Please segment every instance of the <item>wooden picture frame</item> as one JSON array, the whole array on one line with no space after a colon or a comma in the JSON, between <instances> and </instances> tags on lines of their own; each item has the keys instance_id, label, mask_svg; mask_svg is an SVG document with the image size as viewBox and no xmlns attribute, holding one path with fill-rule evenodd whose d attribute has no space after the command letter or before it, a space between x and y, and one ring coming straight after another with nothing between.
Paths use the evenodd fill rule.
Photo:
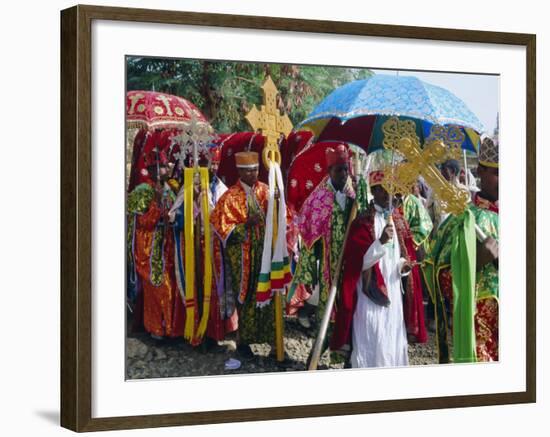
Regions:
<instances>
[{"instance_id":1,"label":"wooden picture frame","mask_svg":"<svg viewBox=\"0 0 550 437\"><path fill-rule=\"evenodd\" d=\"M536 96L536 35L466 30L448 29L248 16L86 6L76 6L61 12L61 292L61 425L77 432L136 428L328 416L524 403L536 401L536 230ZM215 415L209 412L190 412L186 413L99 418L92 418L92 289L91 282L92 242L91 185L92 171L92 92L91 88L92 38L91 28L93 20L102 20L192 25L279 31L290 31L377 37L420 39L428 40L512 45L526 47L526 126L527 138L526 200L528 213L526 217L526 306L529 310L526 315L526 357L525 392L491 393L474 395L294 406L217 411Z\"/></svg>"}]
</instances>

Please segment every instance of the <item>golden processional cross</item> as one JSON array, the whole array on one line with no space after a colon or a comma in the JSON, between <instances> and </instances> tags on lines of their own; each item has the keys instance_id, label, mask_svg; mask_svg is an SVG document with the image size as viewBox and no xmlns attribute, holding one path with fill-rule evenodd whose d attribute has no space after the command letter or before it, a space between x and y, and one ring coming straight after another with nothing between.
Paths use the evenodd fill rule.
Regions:
<instances>
[{"instance_id":1,"label":"golden processional cross","mask_svg":"<svg viewBox=\"0 0 550 437\"><path fill-rule=\"evenodd\" d=\"M286 137L291 131L293 126L287 114L281 115L276 104L276 99L278 91L272 79L269 75L262 86L263 98L263 104L259 110L254 106L245 117L248 122L254 131L261 131L265 139L264 147L262 155L262 160L266 168L270 168L272 163L281 164L281 156L279 148L279 141L281 134ZM284 358L283 321L282 298L281 293L276 292L274 297L275 303L275 324L276 352L277 360L281 362ZM278 214L277 209L277 204L274 205L273 236L274 243L277 237L277 220ZM282 232L286 232L283 228Z\"/></svg>"},{"instance_id":2,"label":"golden processional cross","mask_svg":"<svg viewBox=\"0 0 550 437\"><path fill-rule=\"evenodd\" d=\"M253 107L245 117L248 122L254 131L260 130L265 138L264 150L262 156L264 165L269 169L270 161L281 163L281 157L279 149L279 139L281 134L287 136L291 131L293 126L287 114L281 115L276 105L276 99L278 91L272 79L269 75L262 86L264 104L259 111L255 105Z\"/></svg>"},{"instance_id":3,"label":"golden processional cross","mask_svg":"<svg viewBox=\"0 0 550 437\"><path fill-rule=\"evenodd\" d=\"M384 133L384 147L402 155L406 161L384 171L385 179L382 185L391 194L401 193L402 194L409 193L418 176L423 176L440 202L443 211L453 214L460 214L466 209L469 198L469 192L460 189L449 182L443 177L436 166L460 153L460 145L464 139L463 135L457 127L453 126L448 127L434 126L422 149L416 132L414 122L407 120L400 120L393 116L383 124L382 129Z\"/></svg>"}]
</instances>

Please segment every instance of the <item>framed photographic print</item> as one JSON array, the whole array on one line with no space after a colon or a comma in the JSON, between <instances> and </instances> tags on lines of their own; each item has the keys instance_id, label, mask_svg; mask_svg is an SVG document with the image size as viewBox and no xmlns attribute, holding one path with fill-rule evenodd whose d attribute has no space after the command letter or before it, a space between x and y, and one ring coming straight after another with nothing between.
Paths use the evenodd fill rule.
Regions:
<instances>
[{"instance_id":1,"label":"framed photographic print","mask_svg":"<svg viewBox=\"0 0 550 437\"><path fill-rule=\"evenodd\" d=\"M61 303L61 423L66 429L90 431L536 402L535 261L535 35L88 6L76 6L61 12L61 217Z\"/></svg>"}]
</instances>

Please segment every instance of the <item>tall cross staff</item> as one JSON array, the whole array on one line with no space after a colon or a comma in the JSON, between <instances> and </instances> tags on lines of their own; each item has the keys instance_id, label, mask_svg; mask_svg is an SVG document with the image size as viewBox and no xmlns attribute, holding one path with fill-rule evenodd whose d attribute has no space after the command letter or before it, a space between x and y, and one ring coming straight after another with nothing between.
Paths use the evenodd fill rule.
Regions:
<instances>
[{"instance_id":1,"label":"tall cross staff","mask_svg":"<svg viewBox=\"0 0 550 437\"><path fill-rule=\"evenodd\" d=\"M180 144L180 151L177 155L182 167L185 157L193 156L193 168L183 168L184 178L184 203L185 273L185 302L196 302L198 298L195 288L195 269L197 254L200 247L200 233L195 233L194 226L195 178L198 174L201 190L205 193L202 199L201 212L202 224L204 231L203 275L203 309L200 320L195 320L195 307L191 304L186 305L186 320L184 332L184 337L192 343L200 341L206 332L210 309L210 298L212 279L212 255L210 241L209 212L207 191L209 187L208 168L199 166L199 147L206 152L206 146L211 139L211 129L208 124L198 120L197 116L193 113L190 121L181 134L173 138L175 142Z\"/></svg>"},{"instance_id":2,"label":"tall cross staff","mask_svg":"<svg viewBox=\"0 0 550 437\"><path fill-rule=\"evenodd\" d=\"M409 192L418 175L423 176L434 192L436 196L440 201L443 211L455 215L462 213L466 209L469 199L469 193L458 188L443 178L436 165L452 158L457 159L461 154L461 145L464 140L464 135L457 126L448 126L434 125L424 145L424 149L420 149L420 144L411 121L403 121L392 116L382 127L384 134L384 147L393 151L397 151L405 157L408 162L399 165L395 170L391 169L392 179L383 185L388 192ZM476 223L475 228L477 237L481 242L488 238Z\"/></svg>"},{"instance_id":3,"label":"tall cross staff","mask_svg":"<svg viewBox=\"0 0 550 437\"><path fill-rule=\"evenodd\" d=\"M264 165L269 168L271 161L281 163L281 155L278 146L280 134L284 134L286 136L290 133L293 127L292 123L287 114L281 115L276 105L276 99L278 91L272 79L269 75L261 88L263 93L263 103L260 110L254 105L245 118L255 131L260 130L265 138L264 150L262 157Z\"/></svg>"},{"instance_id":4,"label":"tall cross staff","mask_svg":"<svg viewBox=\"0 0 550 437\"><path fill-rule=\"evenodd\" d=\"M255 131L260 130L265 138L264 148L262 154L262 160L267 170L274 164L281 165L281 155L279 149L279 139L281 134L288 135L292 129L292 124L287 114L281 115L276 105L276 99L278 91L270 76L269 75L262 86L263 98L263 104L259 110L254 106L245 117L248 122ZM275 302L275 317L276 357L279 362L284 361L283 320L282 297L280 292L276 292L274 296ZM273 243L277 238L277 219L278 215L277 200L275 200L274 211Z\"/></svg>"},{"instance_id":5,"label":"tall cross staff","mask_svg":"<svg viewBox=\"0 0 550 437\"><path fill-rule=\"evenodd\" d=\"M423 176L441 202L443 211L453 214L459 214L466 209L469 198L468 193L458 188L443 178L436 165L449 159L449 153L455 153L449 150L444 141L439 137L435 136L429 137L422 149L411 122L392 117L382 125L384 136L384 147L403 156L407 160L385 173L393 175L388 180L383 182L383 186L388 192L399 193L409 192L419 175Z\"/></svg>"}]
</instances>

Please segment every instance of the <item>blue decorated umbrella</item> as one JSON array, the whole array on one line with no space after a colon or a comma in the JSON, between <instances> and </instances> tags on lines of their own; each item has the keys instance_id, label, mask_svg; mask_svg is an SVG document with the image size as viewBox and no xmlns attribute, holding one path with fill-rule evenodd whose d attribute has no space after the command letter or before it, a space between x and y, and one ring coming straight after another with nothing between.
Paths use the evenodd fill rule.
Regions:
<instances>
[{"instance_id":1,"label":"blue decorated umbrella","mask_svg":"<svg viewBox=\"0 0 550 437\"><path fill-rule=\"evenodd\" d=\"M459 126L465 134L465 140L462 145L463 149L476 153L479 143L479 137L485 128L473 112L469 110L465 103L446 89L426 83L413 76L374 75L366 79L354 81L338 88L326 97L297 128L311 130L315 135L318 142L327 141L341 141L359 146L369 153L382 147L383 134L381 127L390 116L397 116L402 119L412 119L415 123L418 136L422 144L429 134L431 127L435 124Z\"/></svg>"},{"instance_id":2,"label":"blue decorated umbrella","mask_svg":"<svg viewBox=\"0 0 550 437\"><path fill-rule=\"evenodd\" d=\"M465 134L465 139L462 143L462 148L476 152L479 141L479 135L484 129L481 123L462 101L447 90L431 85L411 76L374 75L366 79L351 82L335 90L320 103L297 128L303 130L312 130L317 140L317 147L321 147L322 143L332 141L339 141L361 147L367 153L383 147L383 139L382 126L388 117L414 120L417 135L422 143L429 134L433 125L457 125ZM338 268L336 276L332 281L325 311L317 338L312 352L309 369L315 369L321 350L336 294L339 274ZM306 165L306 160L299 161L298 156L291 165L297 168L301 165ZM340 255L337 265L341 266L342 256ZM390 193L390 206L393 204ZM394 155L392 150L391 156L394 161Z\"/></svg>"}]
</instances>

